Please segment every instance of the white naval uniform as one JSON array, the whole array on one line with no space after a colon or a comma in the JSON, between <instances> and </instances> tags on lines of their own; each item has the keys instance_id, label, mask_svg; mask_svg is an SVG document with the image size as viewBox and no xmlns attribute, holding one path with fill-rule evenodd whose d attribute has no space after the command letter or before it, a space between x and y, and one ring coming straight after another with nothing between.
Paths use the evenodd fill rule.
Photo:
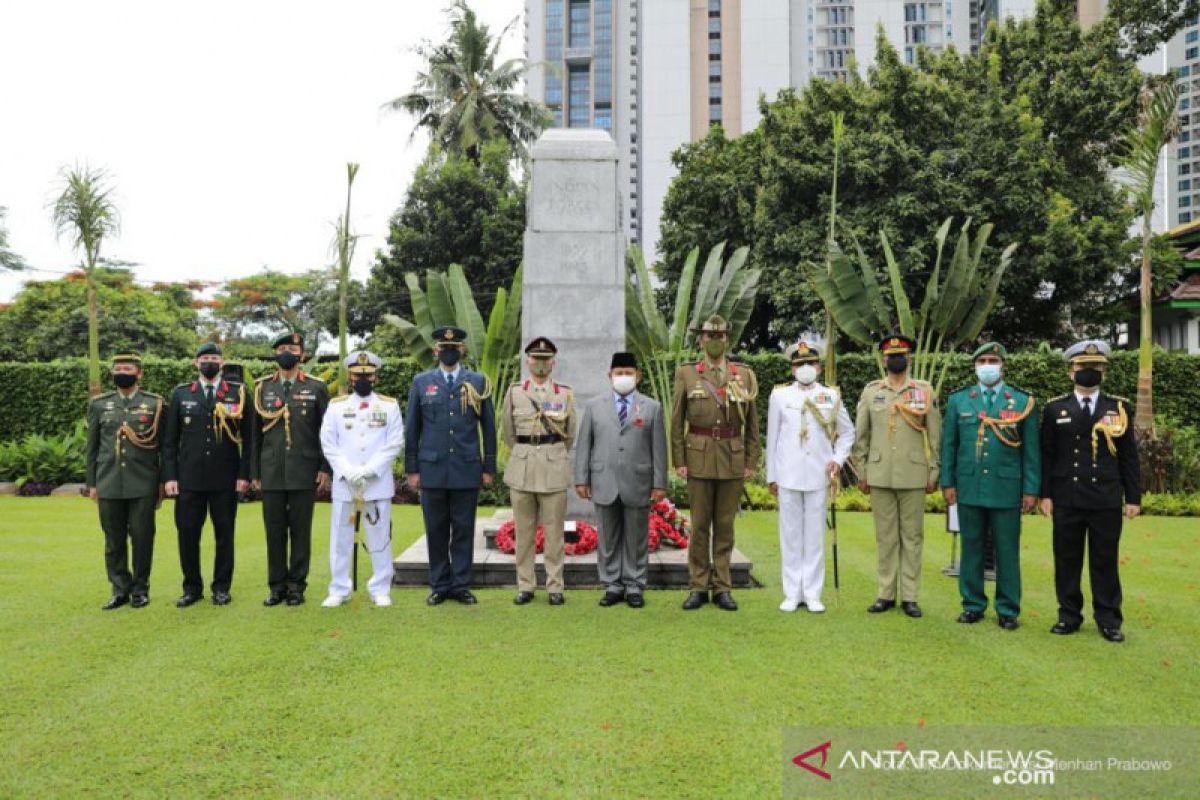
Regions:
<instances>
[{"instance_id":1,"label":"white naval uniform","mask_svg":"<svg viewBox=\"0 0 1200 800\"><path fill-rule=\"evenodd\" d=\"M361 528L365 532L367 548L370 552L373 573L368 583L368 590L372 597L389 595L393 576L393 563L390 534L391 500L394 494L393 463L403 448L404 429L400 407L396 400L372 393L365 398L352 394L332 400L324 417L320 435L322 450L333 470L330 545L331 577L329 595L335 597L347 598L352 590L350 571L354 545L354 517L356 506L354 491L345 476L363 466L372 473L363 490Z\"/></svg>"},{"instance_id":2,"label":"white naval uniform","mask_svg":"<svg viewBox=\"0 0 1200 800\"><path fill-rule=\"evenodd\" d=\"M806 388L795 382L774 388L769 401L766 464L768 483L778 484L782 579L785 600L794 603L819 603L824 583L824 560L825 505L829 480L826 466L832 461L842 466L850 453L855 437L854 426L838 392L815 382ZM824 419L830 419L836 414L836 444L831 443L825 431L804 403L810 399Z\"/></svg>"}]
</instances>

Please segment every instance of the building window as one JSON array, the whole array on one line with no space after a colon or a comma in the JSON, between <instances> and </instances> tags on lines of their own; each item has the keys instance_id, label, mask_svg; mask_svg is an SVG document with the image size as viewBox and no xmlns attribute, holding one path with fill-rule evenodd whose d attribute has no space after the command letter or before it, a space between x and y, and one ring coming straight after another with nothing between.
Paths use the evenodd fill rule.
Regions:
<instances>
[{"instance_id":1,"label":"building window","mask_svg":"<svg viewBox=\"0 0 1200 800\"><path fill-rule=\"evenodd\" d=\"M595 110L594 123L594 127L607 131L611 133L612 129L612 114L610 108L598 108Z\"/></svg>"},{"instance_id":2,"label":"building window","mask_svg":"<svg viewBox=\"0 0 1200 800\"><path fill-rule=\"evenodd\" d=\"M1178 165L1178 175L1190 175L1191 171L1191 165L1187 163Z\"/></svg>"},{"instance_id":3,"label":"building window","mask_svg":"<svg viewBox=\"0 0 1200 800\"><path fill-rule=\"evenodd\" d=\"M1191 196L1181 196L1179 199L1178 204L1180 208L1190 207L1191 203Z\"/></svg>"},{"instance_id":4,"label":"building window","mask_svg":"<svg viewBox=\"0 0 1200 800\"><path fill-rule=\"evenodd\" d=\"M1187 32L1185 39L1185 42L1189 44L1196 42L1200 37L1200 30L1192 30Z\"/></svg>"},{"instance_id":5,"label":"building window","mask_svg":"<svg viewBox=\"0 0 1200 800\"><path fill-rule=\"evenodd\" d=\"M721 29L721 21L719 17L710 17L708 20L708 29L709 33L719 33Z\"/></svg>"},{"instance_id":6,"label":"building window","mask_svg":"<svg viewBox=\"0 0 1200 800\"><path fill-rule=\"evenodd\" d=\"M1195 60L1200 53L1200 47L1193 46L1186 49L1185 54L1185 59L1190 60Z\"/></svg>"},{"instance_id":7,"label":"building window","mask_svg":"<svg viewBox=\"0 0 1200 800\"><path fill-rule=\"evenodd\" d=\"M710 15L715 13L719 14L721 10L721 0L708 0L708 11Z\"/></svg>"},{"instance_id":8,"label":"building window","mask_svg":"<svg viewBox=\"0 0 1200 800\"><path fill-rule=\"evenodd\" d=\"M596 103L606 103L612 100L612 0L595 0L594 9L595 13L594 26L594 62L595 66L594 99Z\"/></svg>"},{"instance_id":9,"label":"building window","mask_svg":"<svg viewBox=\"0 0 1200 800\"><path fill-rule=\"evenodd\" d=\"M570 0L569 9L570 18L569 41L569 47L585 47L590 45L591 10L589 0Z\"/></svg>"},{"instance_id":10,"label":"building window","mask_svg":"<svg viewBox=\"0 0 1200 800\"><path fill-rule=\"evenodd\" d=\"M718 100L718 102L709 106L709 118L710 124L721 123L721 106Z\"/></svg>"},{"instance_id":11,"label":"building window","mask_svg":"<svg viewBox=\"0 0 1200 800\"><path fill-rule=\"evenodd\" d=\"M569 70L569 82L568 86L569 96L568 108L569 112L568 127L590 127L591 123L590 92L590 72L587 65L581 66L571 66Z\"/></svg>"},{"instance_id":12,"label":"building window","mask_svg":"<svg viewBox=\"0 0 1200 800\"><path fill-rule=\"evenodd\" d=\"M1190 158L1190 146L1185 146L1177 149L1177 158L1183 159L1184 158Z\"/></svg>"},{"instance_id":13,"label":"building window","mask_svg":"<svg viewBox=\"0 0 1200 800\"><path fill-rule=\"evenodd\" d=\"M708 43L708 51L710 55L710 61L712 56L715 55L720 56L721 52L721 43L719 39L710 39Z\"/></svg>"},{"instance_id":14,"label":"building window","mask_svg":"<svg viewBox=\"0 0 1200 800\"><path fill-rule=\"evenodd\" d=\"M1178 191L1190 191L1191 187L1191 183L1190 179L1185 179L1178 181L1177 188Z\"/></svg>"},{"instance_id":15,"label":"building window","mask_svg":"<svg viewBox=\"0 0 1200 800\"><path fill-rule=\"evenodd\" d=\"M1188 77L1190 74L1190 65L1184 65L1179 67L1177 73L1179 77Z\"/></svg>"},{"instance_id":16,"label":"building window","mask_svg":"<svg viewBox=\"0 0 1200 800\"><path fill-rule=\"evenodd\" d=\"M914 63L914 52L913 47L909 46L904 48L904 55L905 63L910 64L910 65Z\"/></svg>"},{"instance_id":17,"label":"building window","mask_svg":"<svg viewBox=\"0 0 1200 800\"><path fill-rule=\"evenodd\" d=\"M1178 223L1187 223L1191 221L1192 216L1190 212L1187 212L1178 214Z\"/></svg>"}]
</instances>

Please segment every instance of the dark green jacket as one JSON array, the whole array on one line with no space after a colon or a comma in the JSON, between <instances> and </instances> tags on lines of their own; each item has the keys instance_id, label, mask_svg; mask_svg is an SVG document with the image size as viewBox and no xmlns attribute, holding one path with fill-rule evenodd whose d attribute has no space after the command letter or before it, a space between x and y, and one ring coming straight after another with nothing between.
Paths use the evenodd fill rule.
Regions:
<instances>
[{"instance_id":1,"label":"dark green jacket","mask_svg":"<svg viewBox=\"0 0 1200 800\"><path fill-rule=\"evenodd\" d=\"M86 481L89 488L96 487L99 499L131 499L157 495L160 489L160 450L161 428L165 412L162 399L159 395L144 391L139 388L127 399L114 390L92 399L88 407L88 432L86 450Z\"/></svg>"},{"instance_id":2,"label":"dark green jacket","mask_svg":"<svg viewBox=\"0 0 1200 800\"><path fill-rule=\"evenodd\" d=\"M1002 382L997 387L997 394L990 409L986 403L984 393L979 385L970 386L952 393L946 402L941 447L941 487L956 488L958 503L989 508L1020 508L1022 495L1038 496L1041 482L1041 458L1039 442L1039 421L1036 407L1030 394ZM1016 419L1028 409L1030 413L1016 424L999 426L1004 438L1016 445L1005 444L991 427L982 422L981 413L992 419ZM978 437L982 425L984 431L982 441Z\"/></svg>"},{"instance_id":3,"label":"dark green jacket","mask_svg":"<svg viewBox=\"0 0 1200 800\"><path fill-rule=\"evenodd\" d=\"M252 479L261 480L263 491L290 491L315 489L317 471L332 472L322 452L319 435L322 421L329 402L328 390L324 382L300 372L292 387L290 398L285 396L284 385L278 373L259 382L254 388L254 442L252 450L250 474ZM286 408L289 413L271 419Z\"/></svg>"}]
</instances>

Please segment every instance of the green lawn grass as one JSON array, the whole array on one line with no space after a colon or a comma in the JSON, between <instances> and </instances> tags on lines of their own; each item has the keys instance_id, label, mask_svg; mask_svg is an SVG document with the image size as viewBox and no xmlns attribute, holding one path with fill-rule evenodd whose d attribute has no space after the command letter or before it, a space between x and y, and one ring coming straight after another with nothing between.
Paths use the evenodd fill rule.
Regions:
<instances>
[{"instance_id":1,"label":"green lawn grass","mask_svg":"<svg viewBox=\"0 0 1200 800\"><path fill-rule=\"evenodd\" d=\"M395 607L380 610L362 602L333 611L318 608L328 580L328 506L318 506L308 605L265 609L265 551L259 506L241 506L232 606L175 609L180 577L170 504L161 509L149 608L99 611L108 594L95 509L87 500L2 498L0 502L0 720L0 796L412 796L779 797L782 730L794 725L953 724L1194 724L1200 713L1196 683L1200 634L1197 567L1200 525L1189 519L1142 518L1127 525L1123 545L1127 644L1104 643L1089 620L1080 635L1059 638L1047 633L1055 618L1048 522L1028 518L1023 545L1025 608L1021 630L1007 634L993 623L959 626L957 584L938 573L950 556L940 517L928 517L921 619L864 613L875 594L873 532L868 514L840 514L841 598L827 585L827 614L779 613L777 519L769 512L741 516L737 538L765 588L735 592L742 610L681 612L682 592L650 592L645 610L596 607L599 591L569 591L566 607L513 607L511 589L480 591L480 605L426 608L423 589L394 590ZM419 509L396 507L396 553L419 536ZM206 530L204 560L211 565L211 537Z\"/></svg>"}]
</instances>

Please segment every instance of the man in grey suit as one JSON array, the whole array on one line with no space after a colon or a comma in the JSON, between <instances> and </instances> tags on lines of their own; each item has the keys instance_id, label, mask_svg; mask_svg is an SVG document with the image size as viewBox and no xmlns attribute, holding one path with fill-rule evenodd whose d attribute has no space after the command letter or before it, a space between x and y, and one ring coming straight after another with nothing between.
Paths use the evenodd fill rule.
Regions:
<instances>
[{"instance_id":1,"label":"man in grey suit","mask_svg":"<svg viewBox=\"0 0 1200 800\"><path fill-rule=\"evenodd\" d=\"M599 521L597 564L599 575L607 590L599 605L607 607L625 600L631 608L643 608L647 573L650 504L666 497L667 471L665 427L660 403L635 391L640 375L634 354L621 352L613 355L609 373L613 391L593 398L586 404L576 440L574 464L575 491L581 498L593 500Z\"/></svg>"}]
</instances>

